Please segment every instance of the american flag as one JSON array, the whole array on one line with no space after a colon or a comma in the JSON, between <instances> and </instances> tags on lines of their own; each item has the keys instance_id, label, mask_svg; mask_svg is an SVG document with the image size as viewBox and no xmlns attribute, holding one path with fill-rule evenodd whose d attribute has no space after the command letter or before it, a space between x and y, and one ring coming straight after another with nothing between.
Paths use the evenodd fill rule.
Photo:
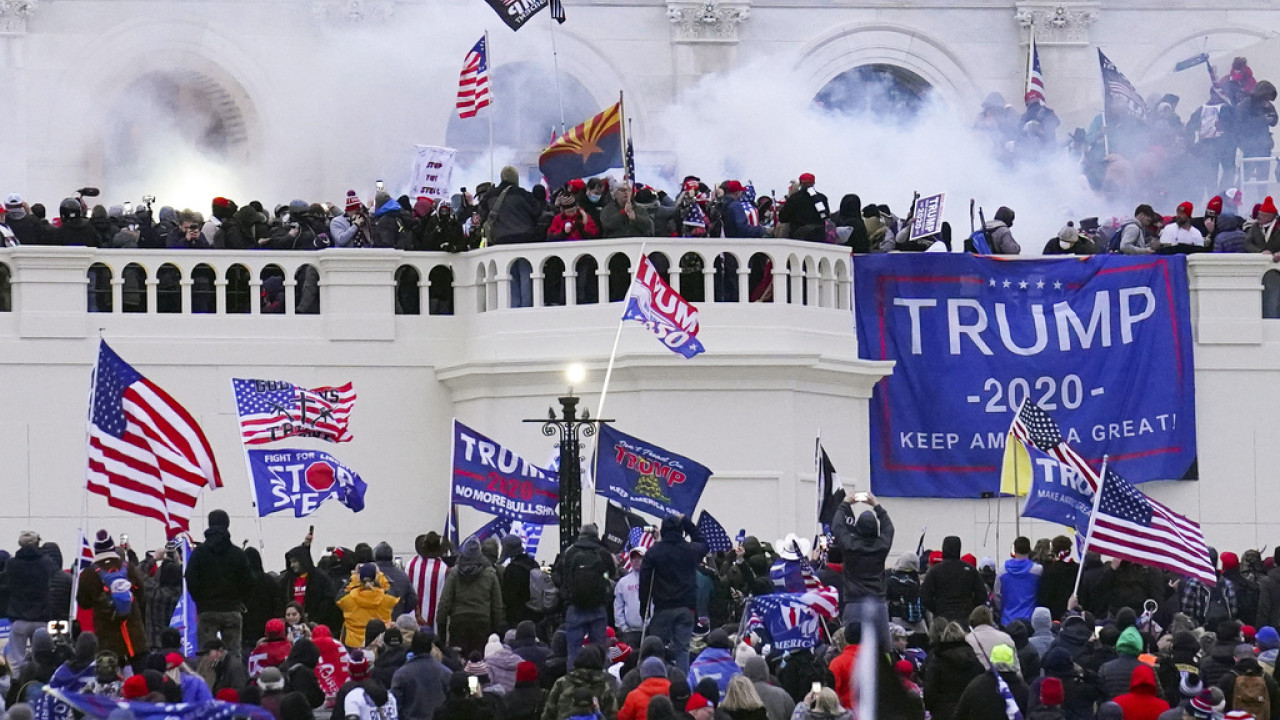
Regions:
<instances>
[{"instance_id":1,"label":"american flag","mask_svg":"<svg viewBox=\"0 0 1280 720\"><path fill-rule=\"evenodd\" d=\"M652 546L655 540L653 533L645 526L631 528L629 532L628 544L624 552L622 560L624 572L630 572L633 568L630 555L630 550L634 548L642 548L647 552Z\"/></svg>"},{"instance_id":2,"label":"american flag","mask_svg":"<svg viewBox=\"0 0 1280 720\"><path fill-rule=\"evenodd\" d=\"M1042 103L1046 103L1045 87L1041 71L1041 67L1036 44L1033 27L1030 35L1028 63L1027 85L1024 100L1029 105L1034 99Z\"/></svg>"},{"instance_id":3,"label":"american flag","mask_svg":"<svg viewBox=\"0 0 1280 720\"><path fill-rule=\"evenodd\" d=\"M456 107L460 118L468 118L476 116L479 110L490 105L491 99L488 72L487 34L480 38L466 56L463 69L460 75Z\"/></svg>"},{"instance_id":4,"label":"american flag","mask_svg":"<svg viewBox=\"0 0 1280 720\"><path fill-rule=\"evenodd\" d=\"M536 556L544 528L544 526L520 521L513 521L511 532L521 539L525 552L531 556Z\"/></svg>"},{"instance_id":5,"label":"american flag","mask_svg":"<svg viewBox=\"0 0 1280 720\"><path fill-rule=\"evenodd\" d=\"M168 720L172 718L182 718L186 720L230 720L234 718L251 718L255 720L273 720L273 714L258 706L237 704L216 700L180 704L135 702L114 699L110 697L59 690L45 686L44 691L92 718L106 718L121 709L128 711L128 716L142 720Z\"/></svg>"},{"instance_id":6,"label":"american flag","mask_svg":"<svg viewBox=\"0 0 1280 720\"><path fill-rule=\"evenodd\" d=\"M242 440L245 444L261 444L296 436L312 437L332 442L346 442L353 439L348 427L350 415L357 397L351 383L336 387L303 388L286 382L236 378L232 381L241 428Z\"/></svg>"},{"instance_id":7,"label":"american flag","mask_svg":"<svg viewBox=\"0 0 1280 720\"><path fill-rule=\"evenodd\" d=\"M94 562L94 552L89 540L82 530L81 535L80 551L76 567L78 571L82 571L90 567Z\"/></svg>"},{"instance_id":8,"label":"american flag","mask_svg":"<svg viewBox=\"0 0 1280 720\"><path fill-rule=\"evenodd\" d=\"M1018 440L1027 445L1033 446L1075 469L1089 482L1091 488L1096 490L1098 482L1098 473L1072 448L1066 443L1056 422L1041 408L1035 403L1025 399L1011 426L1010 431Z\"/></svg>"},{"instance_id":9,"label":"american flag","mask_svg":"<svg viewBox=\"0 0 1280 720\"><path fill-rule=\"evenodd\" d=\"M825 618L832 619L840 617L839 592L837 588L830 586L821 585L804 593L801 599L806 605L818 615Z\"/></svg>"},{"instance_id":10,"label":"american flag","mask_svg":"<svg viewBox=\"0 0 1280 720\"><path fill-rule=\"evenodd\" d=\"M715 519L705 508L701 513L696 524L699 531L709 550L713 552L726 552L732 549L733 544L722 524Z\"/></svg>"},{"instance_id":11,"label":"american flag","mask_svg":"<svg viewBox=\"0 0 1280 720\"><path fill-rule=\"evenodd\" d=\"M213 453L206 438L193 417L165 391L144 377L122 359L103 340L94 374L88 437L87 490L105 496L110 506L164 522L170 538L188 530L190 517L201 489L207 485L219 488L222 484Z\"/></svg>"},{"instance_id":12,"label":"american flag","mask_svg":"<svg viewBox=\"0 0 1280 720\"><path fill-rule=\"evenodd\" d=\"M1200 526L1148 497L1109 468L1101 485L1101 495L1087 535L1087 549L1101 554L1163 569L1196 579L1208 585L1216 585L1216 576Z\"/></svg>"},{"instance_id":13,"label":"american flag","mask_svg":"<svg viewBox=\"0 0 1280 720\"><path fill-rule=\"evenodd\" d=\"M1111 100L1117 100L1126 104L1130 114L1139 119L1145 118L1147 111L1146 102L1138 93L1130 81L1118 69L1115 64L1098 48L1098 54L1103 82L1107 92L1108 107Z\"/></svg>"},{"instance_id":14,"label":"american flag","mask_svg":"<svg viewBox=\"0 0 1280 720\"><path fill-rule=\"evenodd\" d=\"M562 0L550 0L550 9L551 17L560 24L563 24L566 20L565 12Z\"/></svg>"},{"instance_id":15,"label":"american flag","mask_svg":"<svg viewBox=\"0 0 1280 720\"><path fill-rule=\"evenodd\" d=\"M682 219L682 225L701 228L706 228L708 224L708 218L698 202L691 202Z\"/></svg>"},{"instance_id":16,"label":"american flag","mask_svg":"<svg viewBox=\"0 0 1280 720\"><path fill-rule=\"evenodd\" d=\"M636 180L634 149L631 137L628 133L625 154L625 170L628 182L635 188Z\"/></svg>"}]
</instances>

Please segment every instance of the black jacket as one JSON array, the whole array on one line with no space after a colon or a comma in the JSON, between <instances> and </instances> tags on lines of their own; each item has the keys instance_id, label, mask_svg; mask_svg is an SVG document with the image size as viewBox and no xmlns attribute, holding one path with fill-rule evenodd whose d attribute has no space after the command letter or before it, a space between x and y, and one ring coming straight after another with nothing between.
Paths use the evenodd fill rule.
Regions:
<instances>
[{"instance_id":1,"label":"black jacket","mask_svg":"<svg viewBox=\"0 0 1280 720\"><path fill-rule=\"evenodd\" d=\"M972 680L966 688L956 708L954 720L1007 720L1005 701L999 692L995 676L989 672L985 672ZM1016 702L1025 716L1027 709L1028 688L1017 672L1000 672Z\"/></svg>"},{"instance_id":2,"label":"black jacket","mask_svg":"<svg viewBox=\"0 0 1280 720\"><path fill-rule=\"evenodd\" d=\"M199 612L224 612L243 611L245 599L252 585L248 561L243 550L231 543L229 532L224 528L212 527L205 531L205 541L192 551L186 570L187 588Z\"/></svg>"},{"instance_id":3,"label":"black jacket","mask_svg":"<svg viewBox=\"0 0 1280 720\"><path fill-rule=\"evenodd\" d=\"M294 584L297 577L289 567L289 560L293 558L298 559L307 577L303 608L310 621L327 625L338 637L343 625L343 617L336 604L337 594L333 583L323 571L317 570L311 558L309 546L302 545L294 548L286 553L286 569L280 579L280 589L284 604L293 601Z\"/></svg>"},{"instance_id":4,"label":"black jacket","mask_svg":"<svg viewBox=\"0 0 1280 720\"><path fill-rule=\"evenodd\" d=\"M518 186L503 182L487 194L482 202L481 217L487 222L489 215L496 212L492 228L491 244L509 244L530 242L545 239L537 234L537 224L540 214L538 203L530 192Z\"/></svg>"},{"instance_id":5,"label":"black jacket","mask_svg":"<svg viewBox=\"0 0 1280 720\"><path fill-rule=\"evenodd\" d=\"M663 520L661 531L661 540L653 545L646 554L641 567L639 596L642 613L647 612L651 604L654 611L677 608L695 608L697 601L697 566L708 550L698 529L689 518L683 517L677 521L673 516ZM690 540L683 539L686 532Z\"/></svg>"},{"instance_id":6,"label":"black jacket","mask_svg":"<svg viewBox=\"0 0 1280 720\"><path fill-rule=\"evenodd\" d=\"M1271 569L1259 584L1259 598L1256 616L1256 627L1268 626L1275 627L1280 627L1280 567Z\"/></svg>"},{"instance_id":7,"label":"black jacket","mask_svg":"<svg viewBox=\"0 0 1280 720\"><path fill-rule=\"evenodd\" d=\"M842 549L844 585L842 598L846 604L864 597L884 598L885 592L884 574L886 558L892 546L895 532L893 523L883 506L877 505L873 511L864 511L855 519L851 513L851 506L843 502L836 511L831 524L834 541Z\"/></svg>"},{"instance_id":8,"label":"black jacket","mask_svg":"<svg viewBox=\"0 0 1280 720\"><path fill-rule=\"evenodd\" d=\"M948 642L941 642L934 646L927 657L924 668L925 705L934 720L952 720L957 705L965 689L974 678L984 673L984 669L970 645L964 639Z\"/></svg>"},{"instance_id":9,"label":"black jacket","mask_svg":"<svg viewBox=\"0 0 1280 720\"><path fill-rule=\"evenodd\" d=\"M530 599L529 578L532 571L538 568L537 562L526 553L521 553L511 559L509 564L502 571L500 582L507 624L513 627L523 620L536 620L535 613L526 606Z\"/></svg>"},{"instance_id":10,"label":"black jacket","mask_svg":"<svg viewBox=\"0 0 1280 720\"><path fill-rule=\"evenodd\" d=\"M40 551L35 545L21 547L5 566L9 586L8 617L12 620L47 622L52 617L49 601L50 579L55 570L52 564Z\"/></svg>"},{"instance_id":11,"label":"black jacket","mask_svg":"<svg viewBox=\"0 0 1280 720\"><path fill-rule=\"evenodd\" d=\"M1115 617L1121 608L1128 607L1139 612L1148 598L1161 599L1166 595L1163 590L1159 571L1125 561L1116 569L1109 564L1105 565L1097 586L1098 606L1105 607L1110 617Z\"/></svg>"},{"instance_id":12,"label":"black jacket","mask_svg":"<svg viewBox=\"0 0 1280 720\"><path fill-rule=\"evenodd\" d=\"M1080 567L1076 562L1054 561L1043 566L1037 594L1037 605L1049 608L1052 618L1059 619L1064 615L1067 609L1067 604L1074 587L1075 578Z\"/></svg>"},{"instance_id":13,"label":"black jacket","mask_svg":"<svg viewBox=\"0 0 1280 720\"><path fill-rule=\"evenodd\" d=\"M265 636L265 623L272 618L282 617L285 603L276 580L264 572L261 556L257 549L250 547L244 551L250 572L250 585L244 600L245 608L243 623L242 640L247 647L254 647L258 639Z\"/></svg>"},{"instance_id":14,"label":"black jacket","mask_svg":"<svg viewBox=\"0 0 1280 720\"><path fill-rule=\"evenodd\" d=\"M986 586L977 570L972 566L960 559L960 538L948 535L944 540L942 548L943 560L926 572L921 587L921 597L924 608L934 614L967 626L969 615L975 607L985 604L987 600Z\"/></svg>"}]
</instances>

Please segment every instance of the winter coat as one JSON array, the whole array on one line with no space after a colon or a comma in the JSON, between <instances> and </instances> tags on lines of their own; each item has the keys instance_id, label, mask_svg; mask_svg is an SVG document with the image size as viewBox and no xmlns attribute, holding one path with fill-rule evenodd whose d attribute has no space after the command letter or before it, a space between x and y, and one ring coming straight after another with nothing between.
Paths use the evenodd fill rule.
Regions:
<instances>
[{"instance_id":1,"label":"winter coat","mask_svg":"<svg viewBox=\"0 0 1280 720\"><path fill-rule=\"evenodd\" d=\"M618 700L612 689L612 680L607 674L599 670L584 668L577 668L555 682L546 700L542 720L565 720L572 716L573 698L577 689L584 688L589 690L598 702L599 709L606 720L616 720L618 713Z\"/></svg>"},{"instance_id":2,"label":"winter coat","mask_svg":"<svg viewBox=\"0 0 1280 720\"><path fill-rule=\"evenodd\" d=\"M1137 657L1143 650L1140 636L1137 630L1131 627L1124 631L1116 645L1117 657L1102 664L1098 672L1103 693L1107 699L1113 699L1132 688L1133 670L1143 664ZM1154 673L1151 682L1156 685Z\"/></svg>"},{"instance_id":3,"label":"winter coat","mask_svg":"<svg viewBox=\"0 0 1280 720\"><path fill-rule=\"evenodd\" d=\"M496 210L489 241L493 245L523 243L531 242L544 239L537 236L536 230L541 211L537 202L529 191L507 182L503 182L486 194L482 203L482 216L487 223L488 216Z\"/></svg>"},{"instance_id":4,"label":"winter coat","mask_svg":"<svg viewBox=\"0 0 1280 720\"><path fill-rule=\"evenodd\" d=\"M51 618L51 611L49 599L50 580L56 569L53 565L41 552L37 545L22 546L7 563L5 569L10 590L6 616L11 620L46 622Z\"/></svg>"},{"instance_id":5,"label":"winter coat","mask_svg":"<svg viewBox=\"0 0 1280 720\"><path fill-rule=\"evenodd\" d=\"M600 229L589 214L580 211L571 217L563 213L556 214L551 222L547 235L547 240L577 240L598 238L600 234Z\"/></svg>"},{"instance_id":6,"label":"winter coat","mask_svg":"<svg viewBox=\"0 0 1280 720\"><path fill-rule=\"evenodd\" d=\"M844 578L843 601L848 604L864 597L884 599L885 590L884 579L885 561L893 543L895 531L893 523L883 506L878 505L872 510L862 512L856 519L852 516L850 504L842 503L836 511L831 524L835 543L843 552L842 570Z\"/></svg>"},{"instance_id":7,"label":"winter coat","mask_svg":"<svg viewBox=\"0 0 1280 720\"><path fill-rule=\"evenodd\" d=\"M67 620L72 598L73 579L71 573L62 569L63 565L62 554L56 543L46 542L41 546L41 550L55 570L50 577L49 590L50 620Z\"/></svg>"},{"instance_id":8,"label":"winter coat","mask_svg":"<svg viewBox=\"0 0 1280 720\"><path fill-rule=\"evenodd\" d=\"M199 612L238 612L244 610L244 601L252 586L249 564L243 550L232 543L228 531L219 527L211 527L205 531L205 542L197 546L192 552L186 568L187 589Z\"/></svg>"},{"instance_id":9,"label":"winter coat","mask_svg":"<svg viewBox=\"0 0 1280 720\"><path fill-rule=\"evenodd\" d=\"M1220 216L1217 220L1213 237L1213 253L1236 253L1248 251L1247 244L1247 235L1243 228L1243 219L1235 215L1225 214Z\"/></svg>"},{"instance_id":10,"label":"winter coat","mask_svg":"<svg viewBox=\"0 0 1280 720\"><path fill-rule=\"evenodd\" d=\"M492 684L501 686L505 692L515 687L518 664L524 660L505 646L499 650L485 654L485 661L489 668L489 674Z\"/></svg>"},{"instance_id":11,"label":"winter coat","mask_svg":"<svg viewBox=\"0 0 1280 720\"><path fill-rule=\"evenodd\" d=\"M1271 718L1260 718L1256 720L1275 720L1280 714L1280 686L1272 675L1264 673L1260 664L1246 660L1241 663L1249 666L1247 670L1238 669L1229 673L1216 684L1223 692L1227 710L1236 707L1235 697L1237 680L1242 676L1262 677L1266 689L1271 713Z\"/></svg>"},{"instance_id":12,"label":"winter coat","mask_svg":"<svg viewBox=\"0 0 1280 720\"><path fill-rule=\"evenodd\" d=\"M639 595L642 612L651 606L654 611L677 608L695 608L697 600L697 566L708 551L707 547L701 534L689 518L685 517L678 522L669 517L663 521L660 533L661 539L650 547L642 562ZM683 537L687 532L689 539Z\"/></svg>"},{"instance_id":13,"label":"winter coat","mask_svg":"<svg viewBox=\"0 0 1280 720\"><path fill-rule=\"evenodd\" d=\"M998 689L998 684L993 673L988 671L974 678L965 689L957 705L954 720L1007 720L1005 701ZM1026 715L1028 688L1016 671L1006 671L1000 673L1019 708Z\"/></svg>"},{"instance_id":14,"label":"winter coat","mask_svg":"<svg viewBox=\"0 0 1280 720\"><path fill-rule=\"evenodd\" d=\"M758 224L758 214L753 224L744 201L727 198L723 205L724 232L727 238L761 238L767 236L767 229Z\"/></svg>"},{"instance_id":15,"label":"winter coat","mask_svg":"<svg viewBox=\"0 0 1280 720\"><path fill-rule=\"evenodd\" d=\"M628 237L649 237L654 235L654 222L645 209L633 200L632 207L635 217L630 219L615 202L610 202L602 207L600 214L600 221L603 237L607 238Z\"/></svg>"},{"instance_id":16,"label":"winter coat","mask_svg":"<svg viewBox=\"0 0 1280 720\"><path fill-rule=\"evenodd\" d=\"M1034 633L1028 638L1028 642L1034 649L1042 659L1052 645L1055 638L1052 632L1052 617L1047 608L1037 607L1031 615L1031 626Z\"/></svg>"},{"instance_id":17,"label":"winter coat","mask_svg":"<svg viewBox=\"0 0 1280 720\"><path fill-rule=\"evenodd\" d=\"M389 624L392 620L392 610L399 602L398 598L390 594L383 586L366 587L362 585L352 590L337 601L338 607L342 610L344 617L344 627L343 642L349 647L365 647L365 630L369 621L375 618Z\"/></svg>"},{"instance_id":18,"label":"winter coat","mask_svg":"<svg viewBox=\"0 0 1280 720\"><path fill-rule=\"evenodd\" d=\"M1036 605L1048 608L1051 619L1060 618L1066 613L1067 603L1074 588L1074 584L1080 567L1076 562L1058 560L1044 565L1040 578L1036 601Z\"/></svg>"},{"instance_id":19,"label":"winter coat","mask_svg":"<svg viewBox=\"0 0 1280 720\"><path fill-rule=\"evenodd\" d=\"M430 720L445 701L451 672L429 654L420 656L416 656L395 672L391 684L391 690L397 699L400 717L406 720Z\"/></svg>"},{"instance_id":20,"label":"winter coat","mask_svg":"<svg viewBox=\"0 0 1280 720\"><path fill-rule=\"evenodd\" d=\"M852 708L853 692L853 681L852 677L860 647L852 644L846 646L830 663L828 668L833 680L833 688L843 707Z\"/></svg>"},{"instance_id":21,"label":"winter coat","mask_svg":"<svg viewBox=\"0 0 1280 720\"><path fill-rule=\"evenodd\" d=\"M143 606L145 601L144 578L136 566L131 564L127 566L127 575L133 586L130 613L126 616L118 616L113 605L111 592L106 588L100 575L101 563L96 563L81 573L77 591L77 602L81 607L92 610L94 631L98 638L100 650L110 650L123 659L146 653L149 649L143 619ZM126 631L128 636L127 644L125 637Z\"/></svg>"},{"instance_id":22,"label":"winter coat","mask_svg":"<svg viewBox=\"0 0 1280 720\"><path fill-rule=\"evenodd\" d=\"M411 249L406 245L412 238L413 217L411 212L405 210L393 199L389 199L381 206L377 208L373 215L371 231L371 238L374 248Z\"/></svg>"},{"instance_id":23,"label":"winter coat","mask_svg":"<svg viewBox=\"0 0 1280 720\"><path fill-rule=\"evenodd\" d=\"M1045 707L1040 704L1040 689L1045 676L1059 677L1062 683L1064 694L1064 703L1057 709L1064 716L1065 720L1093 720L1095 716L1095 705L1103 700L1100 690L1095 683L1089 681L1072 671L1064 676L1046 671L1042 676L1035 678L1029 686L1028 695L1028 707L1032 712Z\"/></svg>"},{"instance_id":24,"label":"winter coat","mask_svg":"<svg viewBox=\"0 0 1280 720\"><path fill-rule=\"evenodd\" d=\"M1124 606L1139 611L1147 598L1161 598L1165 596L1159 571L1125 561L1117 569L1106 563L1097 590L1100 596L1099 602L1104 605L1108 614L1113 618Z\"/></svg>"},{"instance_id":25,"label":"winter coat","mask_svg":"<svg viewBox=\"0 0 1280 720\"><path fill-rule=\"evenodd\" d=\"M1035 607L1042 567L1028 558L1012 558L1005 561L1004 568L997 581L995 593L998 599L998 604L1001 609L1001 625L1007 625L1016 620L1029 620Z\"/></svg>"},{"instance_id":26,"label":"winter coat","mask_svg":"<svg viewBox=\"0 0 1280 720\"><path fill-rule=\"evenodd\" d=\"M751 680L766 709L769 720L787 720L796 704L787 691L771 682L767 661L762 656L754 655L747 659L743 671L747 678Z\"/></svg>"},{"instance_id":27,"label":"winter coat","mask_svg":"<svg viewBox=\"0 0 1280 720\"><path fill-rule=\"evenodd\" d=\"M342 613L336 604L336 590L333 583L325 573L317 570L311 558L309 546L302 545L294 548L286 553L286 569L281 575L279 584L284 605L294 600L294 588L297 577L289 567L289 559L298 559L305 575L306 587L303 605L304 611L310 621L328 626L332 632L341 632L343 621Z\"/></svg>"},{"instance_id":28,"label":"winter coat","mask_svg":"<svg viewBox=\"0 0 1280 720\"><path fill-rule=\"evenodd\" d=\"M1115 701L1123 710L1124 720L1156 720L1161 713L1169 709L1169 704L1158 694L1154 671L1149 665L1139 664L1132 673L1129 692L1116 697Z\"/></svg>"},{"instance_id":29,"label":"winter coat","mask_svg":"<svg viewBox=\"0 0 1280 720\"><path fill-rule=\"evenodd\" d=\"M924 696L926 707L934 720L952 720L957 705L965 689L973 679L984 673L984 668L967 642L961 641L941 642L934 646L925 661L923 683L927 691Z\"/></svg>"},{"instance_id":30,"label":"winter coat","mask_svg":"<svg viewBox=\"0 0 1280 720\"><path fill-rule=\"evenodd\" d=\"M480 554L478 549L473 556L463 555L455 566L448 573L437 611L442 630L445 622L463 618L488 621L490 629L499 627L504 622L504 607L497 572Z\"/></svg>"},{"instance_id":31,"label":"winter coat","mask_svg":"<svg viewBox=\"0 0 1280 720\"><path fill-rule=\"evenodd\" d=\"M513 626L524 620L537 620L537 614L528 607L530 596L530 576L533 571L539 569L538 563L526 553L522 553L512 558L500 575L504 609L508 625Z\"/></svg>"},{"instance_id":32,"label":"winter coat","mask_svg":"<svg viewBox=\"0 0 1280 720\"><path fill-rule=\"evenodd\" d=\"M249 590L244 599L245 609L242 626L242 638L247 647L258 639L265 636L265 626L267 621L273 618L282 617L285 605L276 579L264 572L261 555L256 548L249 548L244 552L249 565Z\"/></svg>"},{"instance_id":33,"label":"winter coat","mask_svg":"<svg viewBox=\"0 0 1280 720\"><path fill-rule=\"evenodd\" d=\"M287 638L267 638L255 646L247 661L249 674L252 679L256 679L261 671L269 667L279 667L287 660L292 648L292 644Z\"/></svg>"},{"instance_id":34,"label":"winter coat","mask_svg":"<svg viewBox=\"0 0 1280 720\"><path fill-rule=\"evenodd\" d=\"M515 689L505 695L504 700L506 715L505 720L540 720L544 709L546 694L535 681L534 682L517 683Z\"/></svg>"},{"instance_id":35,"label":"winter coat","mask_svg":"<svg viewBox=\"0 0 1280 720\"><path fill-rule=\"evenodd\" d=\"M990 654L995 647L1002 644L1016 649L1016 644L1010 635L991 625L984 625L974 626L966 636L966 640L985 669L990 670Z\"/></svg>"},{"instance_id":36,"label":"winter coat","mask_svg":"<svg viewBox=\"0 0 1280 720\"><path fill-rule=\"evenodd\" d=\"M921 587L921 596L924 607L935 615L966 625L970 614L975 607L985 604L987 600L986 587L977 569L960 559L960 538L952 536L944 539L942 548L943 560L926 572Z\"/></svg>"},{"instance_id":37,"label":"winter coat","mask_svg":"<svg viewBox=\"0 0 1280 720\"><path fill-rule=\"evenodd\" d=\"M1258 627L1268 626L1280 628L1280 568L1273 568L1267 572L1266 577L1259 582L1259 600L1256 621Z\"/></svg>"},{"instance_id":38,"label":"winter coat","mask_svg":"<svg viewBox=\"0 0 1280 720\"><path fill-rule=\"evenodd\" d=\"M653 677L644 679L637 688L628 693L622 706L617 715L618 720L645 720L650 700L657 695L669 695L671 681L664 677Z\"/></svg>"},{"instance_id":39,"label":"winter coat","mask_svg":"<svg viewBox=\"0 0 1280 720\"><path fill-rule=\"evenodd\" d=\"M1015 255L1020 254L1020 247L1005 222L998 220L993 220L986 223L986 235L991 247L992 254L1001 255Z\"/></svg>"}]
</instances>

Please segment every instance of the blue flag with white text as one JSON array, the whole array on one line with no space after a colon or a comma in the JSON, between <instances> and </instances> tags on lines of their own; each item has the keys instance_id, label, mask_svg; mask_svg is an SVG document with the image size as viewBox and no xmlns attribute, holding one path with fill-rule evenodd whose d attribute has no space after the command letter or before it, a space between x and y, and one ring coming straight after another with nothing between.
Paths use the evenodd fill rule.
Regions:
<instances>
[{"instance_id":1,"label":"blue flag with white text","mask_svg":"<svg viewBox=\"0 0 1280 720\"><path fill-rule=\"evenodd\" d=\"M813 647L819 642L821 621L806 601L804 593L775 593L750 597L744 612L745 630L762 636L772 647L775 653Z\"/></svg>"},{"instance_id":2,"label":"blue flag with white text","mask_svg":"<svg viewBox=\"0 0 1280 720\"><path fill-rule=\"evenodd\" d=\"M698 311L668 284L657 271L647 256L642 256L626 298L622 320L633 320L641 323L648 329L670 350L688 359L706 350L697 337L699 330Z\"/></svg>"},{"instance_id":3,"label":"blue flag with white text","mask_svg":"<svg viewBox=\"0 0 1280 720\"><path fill-rule=\"evenodd\" d=\"M854 257L856 330L860 358L896 362L891 374L875 386L870 406L871 489L879 496L975 498L999 491L1002 460L1010 416L1028 399L1054 415L1066 442L1096 467L1103 455L1123 459L1133 477L1171 480L1196 478L1195 381L1185 255L1137 256L1111 255L1014 260L965 254L913 253Z\"/></svg>"},{"instance_id":4,"label":"blue flag with white text","mask_svg":"<svg viewBox=\"0 0 1280 720\"><path fill-rule=\"evenodd\" d=\"M183 581L183 589L170 621L170 627L178 630L181 638L181 652L184 657L193 657L200 649L197 645L197 610L194 602L188 591L185 575ZM183 559L183 568L189 567L191 548L190 542L187 536L183 535L179 540Z\"/></svg>"},{"instance_id":5,"label":"blue flag with white text","mask_svg":"<svg viewBox=\"0 0 1280 720\"><path fill-rule=\"evenodd\" d=\"M700 463L619 431L606 423L599 427L599 445L597 464L597 493L631 510L647 513L660 518L676 513L691 516L712 472Z\"/></svg>"},{"instance_id":6,"label":"blue flag with white text","mask_svg":"<svg viewBox=\"0 0 1280 720\"><path fill-rule=\"evenodd\" d=\"M368 486L357 473L326 452L298 449L246 450L259 516L263 517L278 512L291 510L296 518L309 515L328 499L335 499L354 512L360 512L364 507L364 496Z\"/></svg>"},{"instance_id":7,"label":"blue flag with white text","mask_svg":"<svg viewBox=\"0 0 1280 720\"><path fill-rule=\"evenodd\" d=\"M1021 516L1040 519L1056 523L1072 528L1082 535L1087 532L1094 494L1088 479L1073 467L1034 447L1027 447L1031 469L1030 488L1026 496Z\"/></svg>"},{"instance_id":8,"label":"blue flag with white text","mask_svg":"<svg viewBox=\"0 0 1280 720\"><path fill-rule=\"evenodd\" d=\"M558 480L548 472L478 432L455 420L453 430L452 498L454 504L465 505L489 514L535 524L555 523L559 521L557 509L559 490Z\"/></svg>"}]
</instances>

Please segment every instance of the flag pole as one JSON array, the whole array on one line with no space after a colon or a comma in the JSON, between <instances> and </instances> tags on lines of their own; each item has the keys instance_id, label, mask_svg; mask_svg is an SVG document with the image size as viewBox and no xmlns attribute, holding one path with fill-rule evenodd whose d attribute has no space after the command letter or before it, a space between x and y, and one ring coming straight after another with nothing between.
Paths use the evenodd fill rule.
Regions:
<instances>
[{"instance_id":1,"label":"flag pole","mask_svg":"<svg viewBox=\"0 0 1280 720\"><path fill-rule=\"evenodd\" d=\"M821 426L819 426L816 439L815 450L815 486L817 521L818 528L821 530L821 514L824 501L822 490L822 470L821 455L822 451L821 438Z\"/></svg>"},{"instance_id":2,"label":"flag pole","mask_svg":"<svg viewBox=\"0 0 1280 720\"><path fill-rule=\"evenodd\" d=\"M626 151L629 134L627 128L623 91L619 91L619 122L621 146L621 152L623 159L623 164L624 180L630 181L630 164ZM634 187L632 191L634 194Z\"/></svg>"},{"instance_id":3,"label":"flag pole","mask_svg":"<svg viewBox=\"0 0 1280 720\"><path fill-rule=\"evenodd\" d=\"M1109 155L1109 141L1107 129L1107 108L1109 96L1106 79L1105 75L1102 75L1103 101L1103 106L1101 114L1101 126L1104 145L1104 155ZM1098 48L1100 67L1100 75L1101 73L1101 63L1103 55L1101 49Z\"/></svg>"},{"instance_id":4,"label":"flag pole","mask_svg":"<svg viewBox=\"0 0 1280 720\"><path fill-rule=\"evenodd\" d=\"M494 104L494 89L490 82L488 112L486 113L488 121L489 141L490 181L492 182L496 176L495 170L494 153L494 137L493 126ZM494 69L492 49L489 40L489 34L486 28L484 36L485 40L484 44L485 46L486 62L489 68Z\"/></svg>"},{"instance_id":5,"label":"flag pole","mask_svg":"<svg viewBox=\"0 0 1280 720\"><path fill-rule=\"evenodd\" d=\"M551 21L550 26L550 30L551 44L553 56L553 72L554 76L560 115L561 134L563 135L566 130L563 98L561 88L559 67L558 64L558 53L556 39L556 26L558 23L550 12L548 16Z\"/></svg>"},{"instance_id":6,"label":"flag pole","mask_svg":"<svg viewBox=\"0 0 1280 720\"><path fill-rule=\"evenodd\" d=\"M1104 454L1101 472L1100 472L1097 486L1094 491L1093 503L1084 543L1081 549L1081 560L1071 597L1076 598L1078 604L1078 594L1085 563L1084 555L1088 552L1089 544L1093 531L1105 480L1108 456Z\"/></svg>"},{"instance_id":7,"label":"flag pole","mask_svg":"<svg viewBox=\"0 0 1280 720\"><path fill-rule=\"evenodd\" d=\"M240 435L242 449L247 475L247 484L251 505L254 509L259 536L259 550L265 550L265 538L261 510L257 504L255 478L249 454L249 448L245 445L243 431ZM230 379L233 398L235 398L235 378Z\"/></svg>"},{"instance_id":8,"label":"flag pole","mask_svg":"<svg viewBox=\"0 0 1280 720\"><path fill-rule=\"evenodd\" d=\"M1024 91L1024 100L1027 93L1031 92L1034 67L1034 57L1036 52L1035 39L1035 28L1033 22L1029 29L1029 40L1027 62L1027 67Z\"/></svg>"},{"instance_id":9,"label":"flag pole","mask_svg":"<svg viewBox=\"0 0 1280 720\"><path fill-rule=\"evenodd\" d=\"M86 421L86 438L85 442L86 454L86 482L82 500L82 510L80 528L80 541L75 552L76 559L73 565L75 571L72 575L72 583L69 613L69 619L73 621L76 617L77 603L76 597L78 590L81 569L80 560L86 538L87 528L89 486L88 473L88 466L91 447L90 429L96 397L96 376L98 368L98 361L96 357L91 370L90 389ZM101 345L105 343L103 336L103 328L99 328L100 352Z\"/></svg>"}]
</instances>

